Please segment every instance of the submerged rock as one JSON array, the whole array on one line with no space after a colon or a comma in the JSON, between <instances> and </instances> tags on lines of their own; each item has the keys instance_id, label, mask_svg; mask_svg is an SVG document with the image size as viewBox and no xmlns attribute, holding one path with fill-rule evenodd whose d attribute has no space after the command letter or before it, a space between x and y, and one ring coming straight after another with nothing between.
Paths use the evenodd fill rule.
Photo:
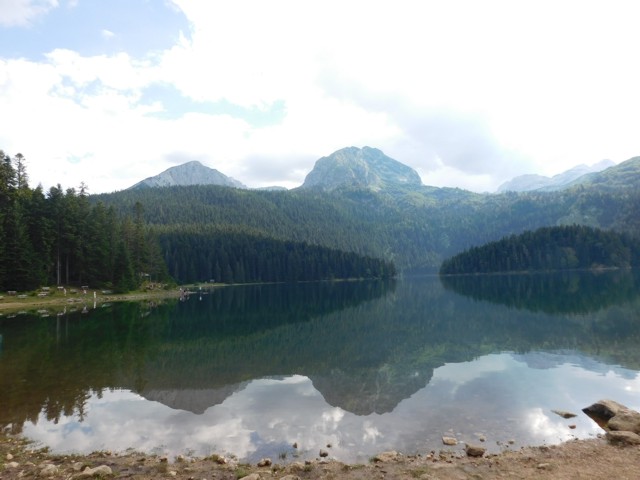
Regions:
<instances>
[{"instance_id":1,"label":"submerged rock","mask_svg":"<svg viewBox=\"0 0 640 480\"><path fill-rule=\"evenodd\" d=\"M577 416L577 415L571 412L560 410L550 410L554 413L566 419L572 418Z\"/></svg>"}]
</instances>

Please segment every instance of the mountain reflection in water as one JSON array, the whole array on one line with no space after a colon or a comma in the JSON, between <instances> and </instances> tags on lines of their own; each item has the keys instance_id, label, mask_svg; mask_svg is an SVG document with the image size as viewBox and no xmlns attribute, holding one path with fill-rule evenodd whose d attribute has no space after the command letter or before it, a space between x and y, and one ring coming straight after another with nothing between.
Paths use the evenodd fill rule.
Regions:
<instances>
[{"instance_id":1,"label":"mountain reflection in water","mask_svg":"<svg viewBox=\"0 0 640 480\"><path fill-rule=\"evenodd\" d=\"M352 282L234 287L213 290L184 302L169 302L154 306L146 304L114 304L111 308L92 310L89 315L69 314L55 318L20 317L0 320L3 349L0 354L0 424L46 443L55 451L88 451L101 448L194 453L230 452L247 459L293 452L291 445L298 442L301 456L316 457L318 449L331 442L334 456L351 462L388 448L408 452L442 448L441 437L448 432L470 441L480 432L489 438L487 445L513 438L522 443L549 443L598 432L590 420L579 416L576 430L569 429L567 421L550 413L550 409L578 410L605 395L633 407L640 392L639 369L640 309L637 281L623 287L613 271L592 278L602 288L606 276L626 295L610 295L604 305L574 310L541 307L542 293L531 310L505 307L491 297L489 302L456 294L464 289L444 289L437 277L407 279L397 282ZM552 293L567 294L565 289L543 288L549 305L559 305ZM588 276L580 279L572 295L590 291ZM476 285L473 292L505 291L505 286ZM472 277L466 281L491 282L497 279ZM513 294L522 298L522 287L516 287Z\"/></svg>"}]
</instances>

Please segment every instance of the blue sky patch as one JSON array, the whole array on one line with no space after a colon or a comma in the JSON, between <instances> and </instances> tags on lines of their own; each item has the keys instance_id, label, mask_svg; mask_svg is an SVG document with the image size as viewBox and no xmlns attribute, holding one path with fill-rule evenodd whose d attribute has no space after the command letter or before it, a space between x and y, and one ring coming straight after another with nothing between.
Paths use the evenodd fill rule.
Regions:
<instances>
[{"instance_id":1,"label":"blue sky patch","mask_svg":"<svg viewBox=\"0 0 640 480\"><path fill-rule=\"evenodd\" d=\"M133 57L143 57L152 52L170 48L175 44L181 33L190 37L189 23L183 13L162 1L124 0L80 0L76 6L61 6L50 11L47 15L34 19L29 26L0 27L0 57L9 58L20 57L40 61L44 54L58 48L73 50L83 56L104 55L126 52Z\"/></svg>"}]
</instances>

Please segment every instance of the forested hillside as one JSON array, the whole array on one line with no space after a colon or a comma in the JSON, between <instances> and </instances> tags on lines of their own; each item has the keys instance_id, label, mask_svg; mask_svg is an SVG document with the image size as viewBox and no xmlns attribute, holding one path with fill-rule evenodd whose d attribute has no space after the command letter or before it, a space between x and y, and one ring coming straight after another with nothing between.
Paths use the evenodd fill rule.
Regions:
<instances>
[{"instance_id":1,"label":"forested hillside","mask_svg":"<svg viewBox=\"0 0 640 480\"><path fill-rule=\"evenodd\" d=\"M518 235L513 235L479 247L475 247L444 261L440 270L440 274L457 274L526 271L545 271L565 269L610 268L627 268L640 265L640 240L627 235L583 226L573 225L569 226L539 228L535 231L528 231Z\"/></svg>"},{"instance_id":2,"label":"forested hillside","mask_svg":"<svg viewBox=\"0 0 640 480\"><path fill-rule=\"evenodd\" d=\"M137 201L144 206L144 217L154 234L184 230L195 232L214 227L219 231L234 231L278 240L306 243L391 261L402 271L437 271L444 259L471 247L545 226L580 224L638 235L640 231L640 193L634 189L621 189L610 192L584 187L559 192L523 193L509 193L498 195L482 195L456 189L437 188L424 186L389 189L376 192L361 188L341 188L328 192L316 189L299 189L288 191L254 191L212 186L191 186L147 189L143 191L126 191L91 197L123 212L131 211Z\"/></svg>"},{"instance_id":3,"label":"forested hillside","mask_svg":"<svg viewBox=\"0 0 640 480\"><path fill-rule=\"evenodd\" d=\"M397 274L393 263L356 254L305 243L286 241L225 229L220 230L213 226L202 226L198 228L190 227L158 230L158 238L164 252L168 267L173 277L180 283L208 280L227 283L266 282L291 282L338 279L369 278L390 278Z\"/></svg>"}]
</instances>

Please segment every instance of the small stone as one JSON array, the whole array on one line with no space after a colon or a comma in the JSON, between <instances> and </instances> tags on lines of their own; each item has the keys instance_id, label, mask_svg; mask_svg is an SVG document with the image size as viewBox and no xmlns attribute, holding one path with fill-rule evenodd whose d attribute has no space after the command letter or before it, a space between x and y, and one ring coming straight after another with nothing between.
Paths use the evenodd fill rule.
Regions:
<instances>
[{"instance_id":1,"label":"small stone","mask_svg":"<svg viewBox=\"0 0 640 480\"><path fill-rule=\"evenodd\" d=\"M386 451L388 452L383 452L378 454L373 458L374 462L378 462L385 463L397 460L400 455L397 451Z\"/></svg>"},{"instance_id":2,"label":"small stone","mask_svg":"<svg viewBox=\"0 0 640 480\"><path fill-rule=\"evenodd\" d=\"M14 456L10 453L7 453L6 458L7 461L9 461L13 460Z\"/></svg>"},{"instance_id":3,"label":"small stone","mask_svg":"<svg viewBox=\"0 0 640 480\"><path fill-rule=\"evenodd\" d=\"M40 476L45 477L50 477L55 476L58 472L58 468L57 466L52 464L47 464L40 472Z\"/></svg>"},{"instance_id":4,"label":"small stone","mask_svg":"<svg viewBox=\"0 0 640 480\"><path fill-rule=\"evenodd\" d=\"M175 460L177 461L175 462L183 462L185 461L185 457L182 455L178 455Z\"/></svg>"},{"instance_id":5,"label":"small stone","mask_svg":"<svg viewBox=\"0 0 640 480\"><path fill-rule=\"evenodd\" d=\"M486 436L482 435L481 434L478 438L479 441L481 442L485 442L486 440Z\"/></svg>"},{"instance_id":6,"label":"small stone","mask_svg":"<svg viewBox=\"0 0 640 480\"><path fill-rule=\"evenodd\" d=\"M541 463L537 465L538 470L539 469L549 469L551 466L551 464L547 463Z\"/></svg>"},{"instance_id":7,"label":"small stone","mask_svg":"<svg viewBox=\"0 0 640 480\"><path fill-rule=\"evenodd\" d=\"M166 456L162 456L164 457L160 457L159 460L162 463L168 463L168 457Z\"/></svg>"},{"instance_id":8,"label":"small stone","mask_svg":"<svg viewBox=\"0 0 640 480\"><path fill-rule=\"evenodd\" d=\"M572 429L576 429L577 427L577 425L573 424L569 425L569 428Z\"/></svg>"},{"instance_id":9,"label":"small stone","mask_svg":"<svg viewBox=\"0 0 640 480\"><path fill-rule=\"evenodd\" d=\"M486 451L486 448L485 448L481 446L470 444L466 444L465 451L468 456L475 457L482 457Z\"/></svg>"},{"instance_id":10,"label":"small stone","mask_svg":"<svg viewBox=\"0 0 640 480\"><path fill-rule=\"evenodd\" d=\"M457 445L458 442L456 438L452 437L444 436L442 437L442 441L444 445L453 446Z\"/></svg>"},{"instance_id":11,"label":"small stone","mask_svg":"<svg viewBox=\"0 0 640 480\"><path fill-rule=\"evenodd\" d=\"M295 449L299 448L298 447L298 443L296 442L294 443L293 443L292 447Z\"/></svg>"},{"instance_id":12,"label":"small stone","mask_svg":"<svg viewBox=\"0 0 640 480\"><path fill-rule=\"evenodd\" d=\"M76 472L81 472L82 470L85 466L82 462L76 462L72 464L72 469Z\"/></svg>"},{"instance_id":13,"label":"small stone","mask_svg":"<svg viewBox=\"0 0 640 480\"><path fill-rule=\"evenodd\" d=\"M509 439L508 442L509 445L511 445L515 444L515 440L513 439Z\"/></svg>"},{"instance_id":14,"label":"small stone","mask_svg":"<svg viewBox=\"0 0 640 480\"><path fill-rule=\"evenodd\" d=\"M325 446L328 448L332 448L332 444L330 443L329 443Z\"/></svg>"},{"instance_id":15,"label":"small stone","mask_svg":"<svg viewBox=\"0 0 640 480\"><path fill-rule=\"evenodd\" d=\"M329 453L325 450L320 449L319 456L323 458L328 457Z\"/></svg>"},{"instance_id":16,"label":"small stone","mask_svg":"<svg viewBox=\"0 0 640 480\"><path fill-rule=\"evenodd\" d=\"M14 461L13 461L6 464L6 468L17 468L19 467L19 463Z\"/></svg>"},{"instance_id":17,"label":"small stone","mask_svg":"<svg viewBox=\"0 0 640 480\"><path fill-rule=\"evenodd\" d=\"M241 478L240 480L260 480L260 478L259 474L255 473L253 473Z\"/></svg>"},{"instance_id":18,"label":"small stone","mask_svg":"<svg viewBox=\"0 0 640 480\"><path fill-rule=\"evenodd\" d=\"M114 474L109 466L105 465L100 465L100 466L93 468L86 467L81 473L76 476L76 478L88 478L96 476L100 476L100 477Z\"/></svg>"},{"instance_id":19,"label":"small stone","mask_svg":"<svg viewBox=\"0 0 640 480\"><path fill-rule=\"evenodd\" d=\"M168 471L168 475L173 477L177 476L177 472L172 470L170 471Z\"/></svg>"},{"instance_id":20,"label":"small stone","mask_svg":"<svg viewBox=\"0 0 640 480\"><path fill-rule=\"evenodd\" d=\"M258 467L267 467L272 465L272 460L269 458L262 458L257 464Z\"/></svg>"}]
</instances>

